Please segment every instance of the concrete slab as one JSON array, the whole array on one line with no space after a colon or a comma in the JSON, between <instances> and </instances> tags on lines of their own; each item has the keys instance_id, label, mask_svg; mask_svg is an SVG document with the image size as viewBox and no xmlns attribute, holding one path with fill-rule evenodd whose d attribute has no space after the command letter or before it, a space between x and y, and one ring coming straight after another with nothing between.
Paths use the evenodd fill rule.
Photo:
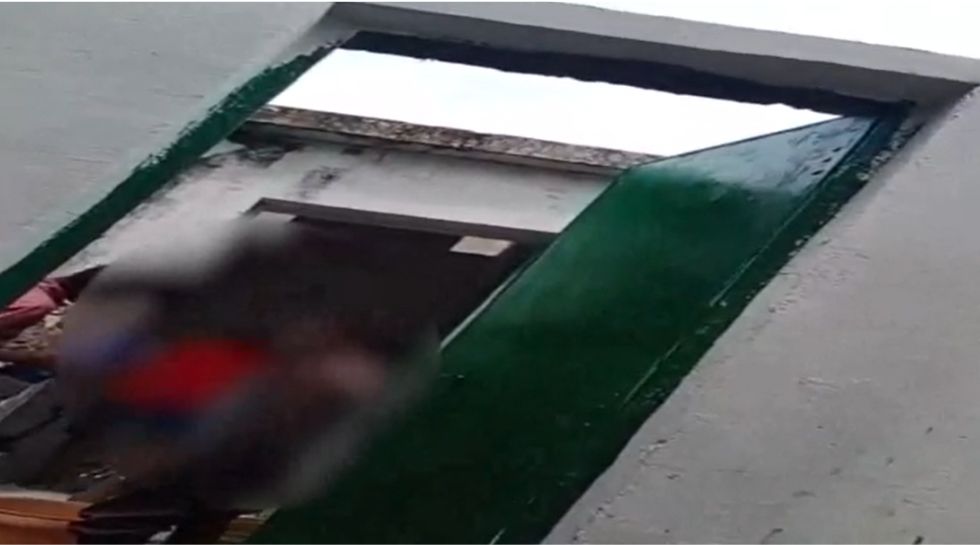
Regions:
<instances>
[{"instance_id":1,"label":"concrete slab","mask_svg":"<svg viewBox=\"0 0 980 545\"><path fill-rule=\"evenodd\" d=\"M0 6L0 164L5 165L0 192L0 272L9 267L91 207L129 175L138 164L171 144L187 125L205 116L207 110L271 63L321 17L330 4L78 4L42 5L10 3Z\"/></svg>"},{"instance_id":2,"label":"concrete slab","mask_svg":"<svg viewBox=\"0 0 980 545\"><path fill-rule=\"evenodd\" d=\"M587 6L552 3L453 3L449 2L407 3L338 3L329 14L362 28L532 52L554 52L653 62L775 86L826 91L888 102L906 100L919 103L935 103L953 98L980 82L980 60L913 50L742 28L670 18L613 11Z\"/></svg>"}]
</instances>

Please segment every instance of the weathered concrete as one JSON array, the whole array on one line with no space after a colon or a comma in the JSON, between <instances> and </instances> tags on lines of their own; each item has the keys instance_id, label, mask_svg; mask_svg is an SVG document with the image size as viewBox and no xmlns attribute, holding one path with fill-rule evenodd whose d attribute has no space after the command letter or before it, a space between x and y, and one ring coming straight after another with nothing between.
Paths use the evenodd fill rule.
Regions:
<instances>
[{"instance_id":1,"label":"weathered concrete","mask_svg":"<svg viewBox=\"0 0 980 545\"><path fill-rule=\"evenodd\" d=\"M483 44L522 51L567 53L656 62L695 69L709 74L729 76L777 86L828 90L847 95L885 101L907 100L925 104L945 101L967 91L980 81L980 61L920 51L734 27L581 6L550 3L338 3L329 14L361 27L387 32Z\"/></svg>"},{"instance_id":2,"label":"weathered concrete","mask_svg":"<svg viewBox=\"0 0 980 545\"><path fill-rule=\"evenodd\" d=\"M423 148L430 152L470 158L480 158L503 163L555 168L562 171L578 170L583 172L611 176L626 168L651 162L659 158L654 155L603 148L590 147L522 137L482 133L458 129L415 124L392 120L284 107L266 106L250 118L247 128L251 131L271 134L296 135L317 140L342 144L375 146L407 150Z\"/></svg>"},{"instance_id":3,"label":"weathered concrete","mask_svg":"<svg viewBox=\"0 0 980 545\"><path fill-rule=\"evenodd\" d=\"M145 251L176 236L192 236L247 212L263 199L278 199L299 203L334 206L420 217L551 232L558 232L611 182L610 175L575 172L581 166L570 160L565 171L556 159L543 166L521 165L521 157L513 154L488 160L477 151L451 156L441 155L441 145L425 144L443 129L399 123L393 125L398 131L370 145L365 139L354 146L344 141L351 127L362 125L354 116L347 116L346 131L281 126L271 132L268 116L259 116L263 123L249 123L239 132L246 134L265 133L261 140L244 146L224 143L150 200L146 201L65 266L65 270L92 263L105 263L133 250ZM399 139L402 145L414 139L413 149L391 149L391 142ZM309 112L306 117L332 119L331 115ZM522 139L532 150L540 147L537 141ZM583 154L570 145L566 151L573 157ZM376 136L385 136L373 122Z\"/></svg>"},{"instance_id":4,"label":"weathered concrete","mask_svg":"<svg viewBox=\"0 0 980 545\"><path fill-rule=\"evenodd\" d=\"M585 54L671 63L709 74L735 76L768 84L820 89L885 100L904 99L933 103L963 92L980 80L980 62L928 53L744 29L557 4L468 4L332 5L324 4L232 4L210 5L117 4L55 5L4 4L0 11L0 118L5 126L0 141L0 160L6 167L0 203L0 269L4 271L108 193L142 161L174 142L179 132L230 91L270 64L291 43L301 42L310 47L337 39L337 35L313 26L329 7L329 20L342 26L345 20L375 29L479 42L518 49Z\"/></svg>"},{"instance_id":5,"label":"weathered concrete","mask_svg":"<svg viewBox=\"0 0 980 545\"><path fill-rule=\"evenodd\" d=\"M186 125L203 117L207 109L273 62L320 18L330 4L13 4L0 5L0 162L4 167L0 193L0 271L13 264L108 193L142 161L171 144Z\"/></svg>"},{"instance_id":6,"label":"weathered concrete","mask_svg":"<svg viewBox=\"0 0 980 545\"><path fill-rule=\"evenodd\" d=\"M980 167L974 144L980 133L980 92L974 92L936 120L771 283L705 357L694 372L634 438L619 460L553 531L550 542L914 542L974 542L980 535L980 522L975 509L980 482L980 419L978 358L980 239L975 236L980 188L973 175Z\"/></svg>"}]
</instances>

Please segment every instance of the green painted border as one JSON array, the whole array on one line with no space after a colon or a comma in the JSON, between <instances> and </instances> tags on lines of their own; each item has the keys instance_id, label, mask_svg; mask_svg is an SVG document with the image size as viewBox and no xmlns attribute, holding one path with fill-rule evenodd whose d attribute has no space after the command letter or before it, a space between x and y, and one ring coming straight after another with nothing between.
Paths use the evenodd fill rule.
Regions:
<instances>
[{"instance_id":1,"label":"green painted border","mask_svg":"<svg viewBox=\"0 0 980 545\"><path fill-rule=\"evenodd\" d=\"M586 238L592 260L625 256L613 243L597 245L594 230L622 233L585 218L602 205L616 185L599 198L534 265L528 269L445 349L446 368L433 396L405 424L378 442L350 473L335 483L329 494L300 507L280 511L252 538L251 542L537 542L614 459L639 425L670 395L705 352L792 255L867 181L873 168L902 141L898 132L905 117L904 110L865 124L857 142L849 145L845 156L809 190L793 197L793 207L773 201L786 215L773 216L766 231L752 235L759 250L733 270L717 266L708 274L731 280L706 303L703 289L695 287L688 304L696 310L682 313L697 322L682 324L677 342L660 353L644 352L658 343L631 336L641 350L619 347L614 358L595 353L590 341L571 337L559 314L564 304L543 302L556 297L572 297L566 279L582 269L571 270L567 236L574 228L579 244ZM714 207L711 187L683 190L675 196ZM625 333L593 318L598 342L607 345ZM621 304L602 310L603 322L621 309L653 324L642 310ZM729 197L744 206L756 198L768 199L765 192L738 195ZM619 193L620 210L636 218L636 205ZM636 270L627 268L602 279L627 278L636 285ZM686 175L666 173L663 182L682 188ZM525 333L520 316L531 315L538 320ZM619 374L632 382L609 380L602 373ZM675 213L670 225L685 225L684 215ZM564 393L571 395L574 403L556 402ZM593 337L591 330L578 328L578 336ZM496 368L502 357L518 360ZM561 338L537 340L549 331ZM712 236L731 241L715 227ZM627 363L622 369L607 367L614 362ZM589 361L606 363L589 371ZM638 168L620 177L629 180ZM647 279L637 285L657 286ZM559 412L541 411L539 407L551 407ZM640 333L628 326L627 336ZM644 199L645 189L633 196Z\"/></svg>"},{"instance_id":2,"label":"green painted border","mask_svg":"<svg viewBox=\"0 0 980 545\"><path fill-rule=\"evenodd\" d=\"M203 119L189 124L169 147L143 161L119 184L97 203L61 229L14 265L0 273L0 304L6 304L85 247L178 174L224 138L256 111L284 90L309 68L326 56L330 48L320 47L308 54L300 55L290 61L266 69L232 92L209 110Z\"/></svg>"}]
</instances>

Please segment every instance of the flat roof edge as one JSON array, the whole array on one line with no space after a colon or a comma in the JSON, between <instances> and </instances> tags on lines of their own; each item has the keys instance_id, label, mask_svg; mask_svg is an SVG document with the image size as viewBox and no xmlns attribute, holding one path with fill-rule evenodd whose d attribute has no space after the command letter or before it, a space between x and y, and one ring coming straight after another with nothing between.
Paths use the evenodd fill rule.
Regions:
<instances>
[{"instance_id":1,"label":"flat roof edge","mask_svg":"<svg viewBox=\"0 0 980 545\"><path fill-rule=\"evenodd\" d=\"M351 145L386 145L403 148L410 147L453 151L463 155L531 166L549 163L551 167L598 174L617 171L639 164L657 160L659 156L649 154L571 144L513 136L483 133L459 129L417 124L393 120L278 106L265 106L253 115L244 127L244 131L271 129L279 136L292 137L298 140L313 139Z\"/></svg>"}]
</instances>

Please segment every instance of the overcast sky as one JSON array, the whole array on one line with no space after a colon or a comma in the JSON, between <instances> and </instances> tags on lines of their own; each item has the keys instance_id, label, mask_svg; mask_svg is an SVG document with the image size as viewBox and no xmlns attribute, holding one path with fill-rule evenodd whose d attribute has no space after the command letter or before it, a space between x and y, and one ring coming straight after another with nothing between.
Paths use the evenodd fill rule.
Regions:
<instances>
[{"instance_id":1,"label":"overcast sky","mask_svg":"<svg viewBox=\"0 0 980 545\"><path fill-rule=\"evenodd\" d=\"M341 50L332 54L276 99L273 104L391 119L667 155L684 152L826 119L827 115L780 106L761 106L678 95L609 84L504 72L484 68ZM912 48L980 58L980 1L972 0L613 0L579 2L604 8Z\"/></svg>"}]
</instances>

